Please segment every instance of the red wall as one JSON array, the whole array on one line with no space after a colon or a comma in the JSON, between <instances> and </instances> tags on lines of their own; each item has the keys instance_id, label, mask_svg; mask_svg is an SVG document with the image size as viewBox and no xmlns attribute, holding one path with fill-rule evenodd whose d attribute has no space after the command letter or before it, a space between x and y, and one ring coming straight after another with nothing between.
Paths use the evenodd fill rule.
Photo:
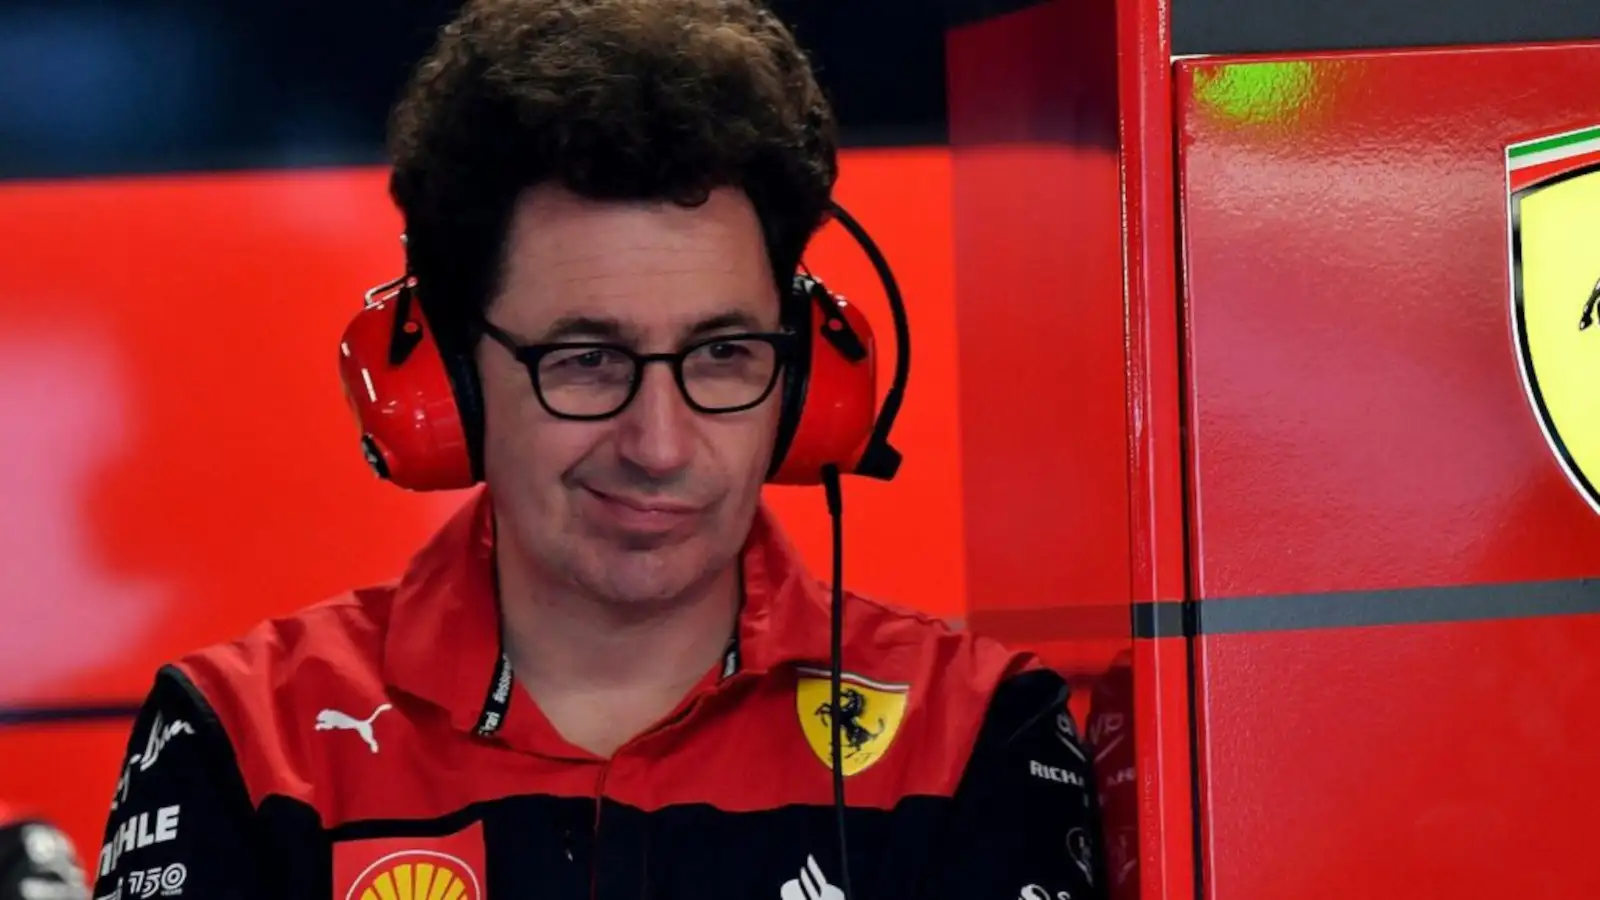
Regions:
<instances>
[{"instance_id":1,"label":"red wall","mask_svg":"<svg viewBox=\"0 0 1600 900\"><path fill-rule=\"evenodd\" d=\"M1056 665L1081 674L1099 673L1128 642L1130 494L1123 280L1111 6L1100 4L1051 4L961 29L951 35L947 52L955 229L954 262L958 327L967 555L972 587L968 614L974 627L1012 641L1044 645Z\"/></svg>"},{"instance_id":2,"label":"red wall","mask_svg":"<svg viewBox=\"0 0 1600 900\"><path fill-rule=\"evenodd\" d=\"M9 582L0 597L0 708L138 702L160 662L355 584L391 576L461 497L405 494L375 481L362 461L336 379L335 342L366 288L398 271L398 219L384 193L382 171L354 170L0 185L0 415L7 423L0 449L0 567ZM957 413L948 153L940 148L850 152L838 195L882 244L908 299L915 335L915 367L897 435L907 460L896 483L847 485L846 582L854 589L945 616L960 617L965 601ZM96 852L129 721L0 727L0 798L43 811L63 823L88 857ZM843 233L828 231L809 259L813 270L876 315L885 311L869 266ZM770 498L812 564L827 572L827 512L819 491L772 489Z\"/></svg>"}]
</instances>

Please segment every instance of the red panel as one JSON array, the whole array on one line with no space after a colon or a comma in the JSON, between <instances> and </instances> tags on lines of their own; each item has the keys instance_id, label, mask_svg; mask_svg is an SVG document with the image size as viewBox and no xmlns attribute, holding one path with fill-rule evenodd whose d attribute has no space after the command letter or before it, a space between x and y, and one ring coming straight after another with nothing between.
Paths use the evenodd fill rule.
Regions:
<instances>
[{"instance_id":1,"label":"red panel","mask_svg":"<svg viewBox=\"0 0 1600 900\"><path fill-rule=\"evenodd\" d=\"M1566 480L1523 393L1511 326L1505 148L1512 140L1599 121L1600 46L1327 54L1294 59L1188 60L1177 66L1187 303L1194 587L1205 598L1580 577L1600 573L1600 521ZM1591 896L1600 885L1585 845L1600 781L1592 765L1600 682L1590 663L1600 619L1571 618L1206 637L1198 671L1208 896L1221 900L1346 898L1349 894L1470 898Z\"/></svg>"},{"instance_id":2,"label":"red panel","mask_svg":"<svg viewBox=\"0 0 1600 900\"><path fill-rule=\"evenodd\" d=\"M129 738L130 721L115 721L25 728L0 728L0 797L23 813L45 815L72 838L84 868L91 869L96 863L124 748Z\"/></svg>"},{"instance_id":3,"label":"red panel","mask_svg":"<svg viewBox=\"0 0 1600 900\"><path fill-rule=\"evenodd\" d=\"M960 332L970 622L975 628L1036 646L1095 690L1089 726L1103 742L1100 777L1107 801L1108 847L1116 863L1114 897L1189 898L1194 892L1186 643L1180 639L1128 643L1129 623L1129 600L1180 601L1185 591L1170 89L1164 3L1058 0L952 32L948 46L950 114L954 159L957 308ZM1124 731L1107 737L1112 717Z\"/></svg>"},{"instance_id":4,"label":"red panel","mask_svg":"<svg viewBox=\"0 0 1600 900\"><path fill-rule=\"evenodd\" d=\"M0 567L10 578L3 603L9 626L0 637L0 704L141 697L160 661L242 630L257 620L394 571L459 498L407 496L376 482L361 459L336 377L336 338L366 289L399 266L398 220L385 198L381 172L368 171L7 185L0 192L0 409L10 422L1 470L9 474Z\"/></svg>"},{"instance_id":5,"label":"red panel","mask_svg":"<svg viewBox=\"0 0 1600 900\"><path fill-rule=\"evenodd\" d=\"M1193 404L1195 557L1198 589L1210 596L1557 578L1600 573L1600 521L1564 478L1523 392L1511 328L1505 146L1513 138L1599 121L1600 46L1315 56L1295 60L1182 62L1178 71Z\"/></svg>"},{"instance_id":6,"label":"red panel","mask_svg":"<svg viewBox=\"0 0 1600 900\"><path fill-rule=\"evenodd\" d=\"M1165 0L1117 0L1118 95L1125 211L1123 218L1126 283L1128 388L1126 429L1129 436L1132 600L1179 602L1185 598L1185 544L1183 507L1178 294L1177 283L1174 158L1172 148L1172 98L1168 4Z\"/></svg>"},{"instance_id":7,"label":"red panel","mask_svg":"<svg viewBox=\"0 0 1600 900\"><path fill-rule=\"evenodd\" d=\"M1128 379L1127 416L1130 456L1130 598L1136 602L1178 603L1187 598L1178 304L1169 9L1167 0L1117 0L1118 94L1122 160L1124 252L1126 279ZM1190 720L1191 688L1186 639L1138 640L1134 649L1136 772L1139 779L1139 886L1142 897L1181 900L1196 897L1195 828Z\"/></svg>"},{"instance_id":8,"label":"red panel","mask_svg":"<svg viewBox=\"0 0 1600 900\"><path fill-rule=\"evenodd\" d=\"M1074 672L1100 672L1121 647L1080 641L1063 607L1126 603L1128 595L1128 480L1117 159L1111 6L1060 2L1048 4L952 32L947 45L953 166L956 308L959 331L965 528L971 626L1006 640L1051 649L1052 661ZM1015 616L1019 610L1054 611L1034 616Z\"/></svg>"},{"instance_id":9,"label":"red panel","mask_svg":"<svg viewBox=\"0 0 1600 900\"><path fill-rule=\"evenodd\" d=\"M1136 771L1140 785L1138 809L1139 827L1139 885L1142 898L1169 900L1195 897L1194 824L1190 733L1189 724L1190 690L1187 641L1179 637L1139 641L1134 644L1133 674L1135 687L1133 725L1136 750Z\"/></svg>"},{"instance_id":10,"label":"red panel","mask_svg":"<svg viewBox=\"0 0 1600 900\"><path fill-rule=\"evenodd\" d=\"M1600 867L1594 863L1595 806L1600 790L1594 747L1600 746L1600 670L1594 665L1594 648L1600 645L1600 616L1216 637L1204 640L1203 669L1209 700L1206 709L1207 896L1216 900L1345 900L1354 897L1565 900L1600 895Z\"/></svg>"}]
</instances>

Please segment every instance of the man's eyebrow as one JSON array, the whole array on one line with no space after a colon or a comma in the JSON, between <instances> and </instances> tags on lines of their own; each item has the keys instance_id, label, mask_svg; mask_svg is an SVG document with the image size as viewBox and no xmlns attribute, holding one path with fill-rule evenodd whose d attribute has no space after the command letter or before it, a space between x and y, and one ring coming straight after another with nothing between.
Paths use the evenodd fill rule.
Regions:
<instances>
[{"instance_id":1,"label":"man's eyebrow","mask_svg":"<svg viewBox=\"0 0 1600 900\"><path fill-rule=\"evenodd\" d=\"M559 342L575 338L586 338L608 340L621 340L625 331L621 323L615 319L585 315L571 315L558 318L541 334L540 343Z\"/></svg>"},{"instance_id":2,"label":"man's eyebrow","mask_svg":"<svg viewBox=\"0 0 1600 900\"><path fill-rule=\"evenodd\" d=\"M747 312L734 310L722 313L700 320L688 329L687 336L692 337L728 330L757 331L765 330L762 323L754 316Z\"/></svg>"},{"instance_id":3,"label":"man's eyebrow","mask_svg":"<svg viewBox=\"0 0 1600 900\"><path fill-rule=\"evenodd\" d=\"M540 335L538 343L551 343L579 339L625 342L634 331L616 318L590 315L567 315L558 318ZM762 322L750 312L731 310L696 321L684 333L684 337L691 338L732 330L747 331L764 331Z\"/></svg>"}]
</instances>

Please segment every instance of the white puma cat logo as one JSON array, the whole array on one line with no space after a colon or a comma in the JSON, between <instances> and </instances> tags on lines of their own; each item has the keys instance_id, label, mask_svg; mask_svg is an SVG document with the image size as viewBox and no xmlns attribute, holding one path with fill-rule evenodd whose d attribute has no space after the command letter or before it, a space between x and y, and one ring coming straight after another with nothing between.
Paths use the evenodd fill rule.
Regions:
<instances>
[{"instance_id":1,"label":"white puma cat logo","mask_svg":"<svg viewBox=\"0 0 1600 900\"><path fill-rule=\"evenodd\" d=\"M375 754L379 752L379 746L373 733L373 722L382 713L391 709L391 704L385 703L378 706L366 720L359 720L343 712L333 709L324 709L318 713L314 730L323 731L339 729L356 731Z\"/></svg>"}]
</instances>

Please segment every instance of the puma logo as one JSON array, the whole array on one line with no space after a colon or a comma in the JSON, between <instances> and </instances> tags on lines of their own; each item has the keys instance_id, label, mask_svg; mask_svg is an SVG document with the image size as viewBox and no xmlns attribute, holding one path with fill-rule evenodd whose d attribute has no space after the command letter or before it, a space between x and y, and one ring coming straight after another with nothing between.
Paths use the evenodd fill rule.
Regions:
<instances>
[{"instance_id":1,"label":"puma logo","mask_svg":"<svg viewBox=\"0 0 1600 900\"><path fill-rule=\"evenodd\" d=\"M343 712L333 709L325 709L319 712L316 719L315 730L320 731L337 730L352 730L357 732L375 754L379 752L379 746L373 733L373 722L380 714L391 709L391 704L385 703L378 706L366 720L359 720Z\"/></svg>"}]
</instances>

